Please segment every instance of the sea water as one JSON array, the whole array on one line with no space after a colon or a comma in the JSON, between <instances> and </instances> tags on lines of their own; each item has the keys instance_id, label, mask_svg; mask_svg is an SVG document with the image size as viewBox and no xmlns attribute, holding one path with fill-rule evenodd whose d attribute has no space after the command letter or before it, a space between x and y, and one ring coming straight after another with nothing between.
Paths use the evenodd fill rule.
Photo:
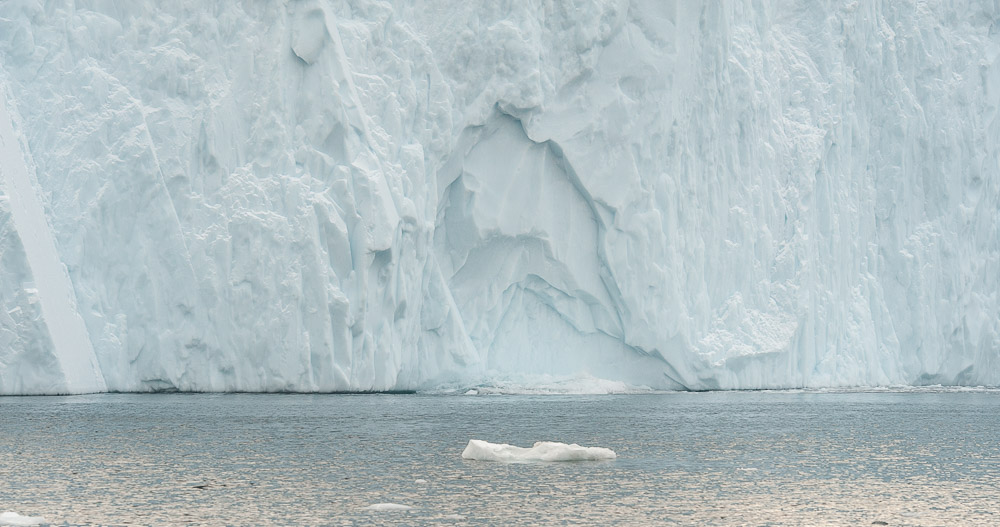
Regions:
<instances>
[{"instance_id":1,"label":"sea water","mask_svg":"<svg viewBox=\"0 0 1000 527\"><path fill-rule=\"evenodd\" d=\"M178 394L0 398L0 510L42 517L55 524L360 525L881 525L999 525L1000 513L1000 391L983 390L966 392L856 393L729 392L586 396L433 395L322 395ZM544 440L612 448L618 455L614 461L511 464L464 460L460 454L471 438L523 446Z\"/></svg>"}]
</instances>

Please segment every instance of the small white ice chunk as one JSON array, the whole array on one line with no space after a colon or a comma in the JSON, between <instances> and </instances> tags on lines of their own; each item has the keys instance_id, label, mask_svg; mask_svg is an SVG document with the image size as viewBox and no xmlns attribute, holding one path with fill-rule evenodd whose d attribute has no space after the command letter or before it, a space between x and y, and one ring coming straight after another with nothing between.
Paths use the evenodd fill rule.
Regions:
<instances>
[{"instance_id":1,"label":"small white ice chunk","mask_svg":"<svg viewBox=\"0 0 1000 527\"><path fill-rule=\"evenodd\" d=\"M569 444L554 442L537 442L530 448L525 448L504 444L496 444L481 440L472 439L462 453L463 459L490 461L510 462L553 461L587 461L616 459L616 453L611 449L599 447L585 447L575 444Z\"/></svg>"},{"instance_id":2,"label":"small white ice chunk","mask_svg":"<svg viewBox=\"0 0 1000 527\"><path fill-rule=\"evenodd\" d=\"M365 507L365 510L376 511L380 512L393 511L405 511L413 509L413 507L405 505L392 503L377 503Z\"/></svg>"},{"instance_id":3,"label":"small white ice chunk","mask_svg":"<svg viewBox=\"0 0 1000 527\"><path fill-rule=\"evenodd\" d=\"M37 517L23 516L15 512L8 511L6 512L0 513L0 526L35 526L49 523L42 517Z\"/></svg>"}]
</instances>

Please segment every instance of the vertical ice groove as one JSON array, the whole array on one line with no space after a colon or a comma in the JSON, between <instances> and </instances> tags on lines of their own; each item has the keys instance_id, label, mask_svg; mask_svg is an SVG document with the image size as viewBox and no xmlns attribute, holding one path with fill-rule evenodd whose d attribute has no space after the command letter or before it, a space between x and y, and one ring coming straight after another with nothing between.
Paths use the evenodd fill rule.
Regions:
<instances>
[{"instance_id":1,"label":"vertical ice groove","mask_svg":"<svg viewBox=\"0 0 1000 527\"><path fill-rule=\"evenodd\" d=\"M190 266L191 258L187 240L184 234L173 198L167 186L157 152L156 144L150 132L146 114L146 109L140 101L135 101L138 111L142 118L142 126L156 172L158 183L170 206L170 215L173 222L172 226L177 232L178 237L182 244L184 251L183 258L184 262ZM191 269L192 276L194 276L193 269Z\"/></svg>"},{"instance_id":2,"label":"vertical ice groove","mask_svg":"<svg viewBox=\"0 0 1000 527\"><path fill-rule=\"evenodd\" d=\"M31 271L34 277L41 310L65 380L65 390L69 393L89 393L105 391L106 386L84 322L77 310L74 291L66 268L61 261L32 173L32 166L27 149L23 150L13 127L14 106L5 85L0 85L0 182L7 190L15 229L20 235Z\"/></svg>"}]
</instances>

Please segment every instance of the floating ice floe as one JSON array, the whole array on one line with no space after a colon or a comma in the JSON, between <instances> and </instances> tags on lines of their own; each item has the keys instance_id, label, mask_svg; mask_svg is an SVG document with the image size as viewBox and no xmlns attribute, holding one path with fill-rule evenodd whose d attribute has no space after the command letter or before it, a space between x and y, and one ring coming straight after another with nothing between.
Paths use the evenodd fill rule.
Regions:
<instances>
[{"instance_id":1,"label":"floating ice floe","mask_svg":"<svg viewBox=\"0 0 1000 527\"><path fill-rule=\"evenodd\" d=\"M0 526L16 526L20 527L27 526L35 526L49 523L42 517L23 516L15 512L7 511L0 514Z\"/></svg>"},{"instance_id":2,"label":"floating ice floe","mask_svg":"<svg viewBox=\"0 0 1000 527\"><path fill-rule=\"evenodd\" d=\"M406 505L391 503L378 503L367 506L363 509L367 510L380 512L395 511L404 511L411 510L414 508Z\"/></svg>"},{"instance_id":3,"label":"floating ice floe","mask_svg":"<svg viewBox=\"0 0 1000 527\"><path fill-rule=\"evenodd\" d=\"M588 461L616 459L617 455L613 450L601 447L585 447L575 444L568 444L556 442L537 442L530 448L519 447L506 444L496 444L481 440L472 439L461 455L465 459L487 461L509 462L513 463L539 461Z\"/></svg>"}]
</instances>

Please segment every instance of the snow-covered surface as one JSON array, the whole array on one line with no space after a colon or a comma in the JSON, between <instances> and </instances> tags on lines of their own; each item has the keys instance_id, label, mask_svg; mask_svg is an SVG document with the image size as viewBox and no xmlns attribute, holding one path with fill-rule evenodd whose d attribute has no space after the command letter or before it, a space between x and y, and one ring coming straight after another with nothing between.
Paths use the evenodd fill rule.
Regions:
<instances>
[{"instance_id":1,"label":"snow-covered surface","mask_svg":"<svg viewBox=\"0 0 1000 527\"><path fill-rule=\"evenodd\" d=\"M519 447L506 444L499 444L473 439L468 444L462 453L462 458L472 460L516 463L544 461L548 462L609 460L616 459L616 453L611 449L600 447L585 447L575 444L568 444L556 442L537 442L530 448Z\"/></svg>"},{"instance_id":2,"label":"snow-covered surface","mask_svg":"<svg viewBox=\"0 0 1000 527\"><path fill-rule=\"evenodd\" d=\"M0 514L0 526L15 526L19 527L43 525L47 523L44 517L38 517L24 516L12 511L7 511Z\"/></svg>"},{"instance_id":3,"label":"snow-covered surface","mask_svg":"<svg viewBox=\"0 0 1000 527\"><path fill-rule=\"evenodd\" d=\"M472 386L493 379L590 377L655 389L772 388L940 384L1000 386L1000 7L993 1L750 2L583 0L571 6L541 2L322 0L283 2L91 2L12 0L0 4L0 101L11 124L0 168L0 394L101 390L324 391Z\"/></svg>"}]
</instances>

